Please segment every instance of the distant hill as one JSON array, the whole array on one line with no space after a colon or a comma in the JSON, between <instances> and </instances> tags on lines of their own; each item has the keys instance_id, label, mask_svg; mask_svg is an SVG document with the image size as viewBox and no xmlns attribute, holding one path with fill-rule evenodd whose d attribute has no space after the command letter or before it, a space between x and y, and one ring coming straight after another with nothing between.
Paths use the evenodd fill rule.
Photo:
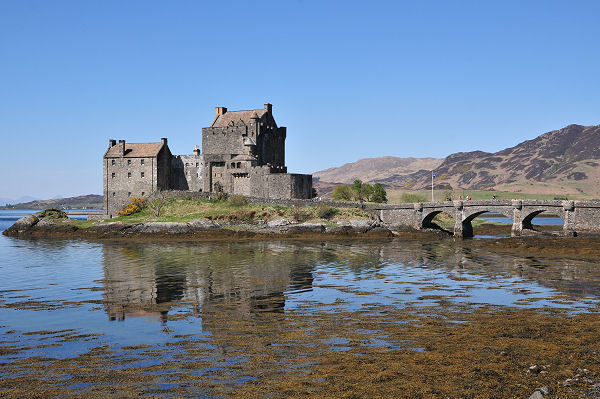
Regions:
<instances>
[{"instance_id":1,"label":"distant hill","mask_svg":"<svg viewBox=\"0 0 600 399\"><path fill-rule=\"evenodd\" d=\"M103 205L103 196L99 195L90 194L86 195L66 198L43 200L39 200L9 205L11 206L2 206L1 209L46 209L50 208L67 209L102 209Z\"/></svg>"},{"instance_id":2,"label":"distant hill","mask_svg":"<svg viewBox=\"0 0 600 399\"><path fill-rule=\"evenodd\" d=\"M28 196L23 196L17 199L3 198L5 197L0 198L0 206L2 206L6 204L10 204L28 202L33 201L39 199L34 197Z\"/></svg>"},{"instance_id":3,"label":"distant hill","mask_svg":"<svg viewBox=\"0 0 600 399\"><path fill-rule=\"evenodd\" d=\"M443 159L433 158L404 158L389 156L374 158L366 158L338 167L331 168L313 173L313 177L325 182L350 184L357 179L367 182L376 181L388 178L395 175L399 176L408 175L423 170L432 170L442 163Z\"/></svg>"},{"instance_id":4,"label":"distant hill","mask_svg":"<svg viewBox=\"0 0 600 399\"><path fill-rule=\"evenodd\" d=\"M366 165L376 165L376 169L366 166L361 174L358 169L346 166L357 165L362 161L314 173L324 181L334 181L332 175L325 172L337 169L345 169L347 175L344 182L350 182L354 177L370 183L378 182L388 186L416 190L428 189L431 184L431 170L435 170L437 176L434 183L437 189L470 189L538 193L587 194L596 196L600 195L600 126L569 125L561 129L545 133L533 139L495 153L479 151L453 153L435 166L408 173L398 173L385 167L388 157L374 159ZM337 170L338 176L343 172Z\"/></svg>"}]
</instances>

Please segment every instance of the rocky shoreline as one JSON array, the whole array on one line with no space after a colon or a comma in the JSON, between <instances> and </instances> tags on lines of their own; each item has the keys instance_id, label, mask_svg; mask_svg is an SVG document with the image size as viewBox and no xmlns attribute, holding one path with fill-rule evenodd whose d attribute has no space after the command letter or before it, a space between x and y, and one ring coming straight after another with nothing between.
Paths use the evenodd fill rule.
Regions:
<instances>
[{"instance_id":1,"label":"rocky shoreline","mask_svg":"<svg viewBox=\"0 0 600 399\"><path fill-rule=\"evenodd\" d=\"M301 238L333 238L337 237L388 238L395 236L395 232L375 221L369 220L353 220L346 222L339 222L334 226L318 223L293 223L286 219L278 219L261 224L221 225L213 221L205 219L196 219L189 222L149 222L133 224L127 224L120 222L111 222L101 223L87 227L78 227L70 223L69 219L60 218L42 217L38 214L33 214L19 219L8 229L3 232L5 236L24 238L51 238L126 239L172 239L207 240L232 239Z\"/></svg>"},{"instance_id":2,"label":"rocky shoreline","mask_svg":"<svg viewBox=\"0 0 600 399\"><path fill-rule=\"evenodd\" d=\"M222 225L214 221L202 218L186 222L149 222L130 224L119 222L102 222L86 227L80 227L73 224L71 220L62 215L45 214L42 212L21 218L1 234L9 237L30 238L113 239L144 240L197 240L276 239L326 239L345 238L378 239L400 237L407 238L430 237L434 236L451 237L451 232L433 229L421 230L406 229L400 226L390 226L375 220L359 220L341 221L334 224L318 223L294 223L287 219L276 219L264 223L252 224ZM504 236L510 236L510 226L485 224L478 227L477 234Z\"/></svg>"}]
</instances>

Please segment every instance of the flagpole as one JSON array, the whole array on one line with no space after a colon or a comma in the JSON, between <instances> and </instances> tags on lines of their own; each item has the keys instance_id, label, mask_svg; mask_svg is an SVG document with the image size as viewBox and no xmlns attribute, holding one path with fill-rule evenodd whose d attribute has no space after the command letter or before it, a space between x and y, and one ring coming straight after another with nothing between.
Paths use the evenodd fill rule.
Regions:
<instances>
[{"instance_id":1,"label":"flagpole","mask_svg":"<svg viewBox=\"0 0 600 399\"><path fill-rule=\"evenodd\" d=\"M431 181L431 201L434 202L434 174L432 170Z\"/></svg>"}]
</instances>

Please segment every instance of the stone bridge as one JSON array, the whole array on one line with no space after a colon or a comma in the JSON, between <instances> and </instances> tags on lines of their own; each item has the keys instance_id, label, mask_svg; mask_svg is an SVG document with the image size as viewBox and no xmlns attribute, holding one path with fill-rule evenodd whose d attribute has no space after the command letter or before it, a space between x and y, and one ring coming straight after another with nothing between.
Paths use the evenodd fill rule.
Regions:
<instances>
[{"instance_id":1,"label":"stone bridge","mask_svg":"<svg viewBox=\"0 0 600 399\"><path fill-rule=\"evenodd\" d=\"M432 221L439 214L444 212L455 218L454 235L460 237L473 237L472 220L485 213L495 213L503 215L513 220L511 236L520 236L529 232L533 232L532 219L543 212L551 213L560 217L564 221L563 230L566 234L587 233L600 233L600 201L522 200L471 200L465 201L428 202L424 203L371 206L370 209L377 212L382 222L401 228L423 229L437 226Z\"/></svg>"}]
</instances>

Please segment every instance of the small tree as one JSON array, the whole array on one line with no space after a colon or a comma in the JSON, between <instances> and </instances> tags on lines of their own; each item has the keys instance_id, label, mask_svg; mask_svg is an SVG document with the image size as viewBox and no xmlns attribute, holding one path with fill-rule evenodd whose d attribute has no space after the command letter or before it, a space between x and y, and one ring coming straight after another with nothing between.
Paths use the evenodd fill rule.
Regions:
<instances>
[{"instance_id":1,"label":"small tree","mask_svg":"<svg viewBox=\"0 0 600 399\"><path fill-rule=\"evenodd\" d=\"M151 209L155 218L159 218L161 210L164 205L167 201L167 197L165 192L164 191L160 191L156 193L156 199L153 201L148 203L149 208Z\"/></svg>"},{"instance_id":2,"label":"small tree","mask_svg":"<svg viewBox=\"0 0 600 399\"><path fill-rule=\"evenodd\" d=\"M363 184L361 180L357 179L355 179L351 187L353 200L362 201L362 190Z\"/></svg>"},{"instance_id":3,"label":"small tree","mask_svg":"<svg viewBox=\"0 0 600 399\"><path fill-rule=\"evenodd\" d=\"M386 191L380 183L375 183L373 187L373 192L371 196L371 201L378 203L382 203L387 202L387 195Z\"/></svg>"},{"instance_id":4,"label":"small tree","mask_svg":"<svg viewBox=\"0 0 600 399\"><path fill-rule=\"evenodd\" d=\"M372 201L372 196L374 192L374 187L368 184L363 184L361 188L361 197L366 201Z\"/></svg>"},{"instance_id":5,"label":"small tree","mask_svg":"<svg viewBox=\"0 0 600 399\"><path fill-rule=\"evenodd\" d=\"M335 208L329 206L322 202L321 202L317 205L316 210L317 216L322 219L329 219L334 216L336 212Z\"/></svg>"},{"instance_id":6,"label":"small tree","mask_svg":"<svg viewBox=\"0 0 600 399\"><path fill-rule=\"evenodd\" d=\"M335 187L332 193L332 199L342 201L350 201L352 198L352 191L350 187L344 185L340 185Z\"/></svg>"}]
</instances>

